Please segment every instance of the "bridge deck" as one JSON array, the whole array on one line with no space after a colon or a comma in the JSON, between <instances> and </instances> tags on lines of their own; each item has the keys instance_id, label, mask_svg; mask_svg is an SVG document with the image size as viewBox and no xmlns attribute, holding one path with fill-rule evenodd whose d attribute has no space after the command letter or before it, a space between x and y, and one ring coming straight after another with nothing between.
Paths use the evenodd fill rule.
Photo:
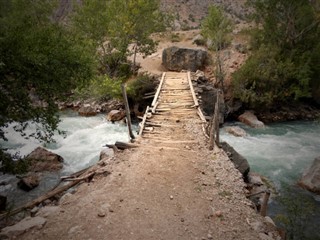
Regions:
<instances>
[{"instance_id":1,"label":"bridge deck","mask_svg":"<svg viewBox=\"0 0 320 240\"><path fill-rule=\"evenodd\" d=\"M195 124L201 124L205 121L198 106L198 102L191 82L190 73L188 72L165 72L158 87L157 92L153 101L151 108L148 108L145 114L140 131L140 135L144 138L156 141L163 141L167 143L171 141L178 142L190 142L190 139L184 139L187 137L182 134L176 134L176 132L185 128L185 123L187 122Z\"/></svg>"}]
</instances>

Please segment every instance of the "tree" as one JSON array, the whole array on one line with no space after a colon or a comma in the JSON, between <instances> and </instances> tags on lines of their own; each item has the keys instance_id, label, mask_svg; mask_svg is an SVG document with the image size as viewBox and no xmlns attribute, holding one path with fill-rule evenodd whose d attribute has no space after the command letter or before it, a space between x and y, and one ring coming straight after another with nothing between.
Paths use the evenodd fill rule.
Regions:
<instances>
[{"instance_id":1,"label":"tree","mask_svg":"<svg viewBox=\"0 0 320 240\"><path fill-rule=\"evenodd\" d=\"M133 55L133 65L135 68L136 56L137 53L141 53L145 55L149 55L154 52L157 44L151 37L152 33L164 31L165 29L165 15L159 11L159 6L160 2L157 0L151 0L147 1L141 0L113 0L110 5L109 11L118 13L114 17L114 22L112 20L110 36L112 42L116 42L121 52L126 52L130 55ZM131 44L131 52L129 47Z\"/></svg>"},{"instance_id":2,"label":"tree","mask_svg":"<svg viewBox=\"0 0 320 240\"><path fill-rule=\"evenodd\" d=\"M233 76L234 95L252 107L265 107L270 108L277 103L283 103L290 102L311 96L311 88L313 83L319 83L320 63L320 50L319 46L320 30L319 28L320 18L319 10L309 0L298 0L294 1L286 0L251 0L250 2L255 10L254 18L258 27L253 31L252 38L253 53L248 60Z\"/></svg>"},{"instance_id":3,"label":"tree","mask_svg":"<svg viewBox=\"0 0 320 240\"><path fill-rule=\"evenodd\" d=\"M153 0L146 1L140 0L110 0L106 1L94 0L86 1L79 8L73 19L73 22L77 32L81 32L84 37L91 40L95 44L102 50L99 57L101 65L105 67L108 74L113 75L112 67L120 66L122 62L126 61L128 56L134 55L133 60L133 64L135 69L136 54L139 52L146 55L150 54L155 50L156 42L150 37L152 33L161 31L165 29L165 16L159 10L159 0Z\"/></svg>"},{"instance_id":4,"label":"tree","mask_svg":"<svg viewBox=\"0 0 320 240\"><path fill-rule=\"evenodd\" d=\"M224 48L229 44L228 34L232 31L232 24L230 20L226 17L221 9L215 6L210 6L209 9L208 15L202 23L201 33L207 40L211 40L212 44L211 48L216 51L214 63L215 63L215 76L218 83L221 87L224 92L224 77L225 75L223 67L223 62L220 51Z\"/></svg>"},{"instance_id":5,"label":"tree","mask_svg":"<svg viewBox=\"0 0 320 240\"><path fill-rule=\"evenodd\" d=\"M0 87L1 91L0 98L0 127L6 126L9 122L15 122L20 123L18 130L23 133L27 125L29 120L42 124L34 135L34 136L43 140L50 140L59 121L57 114L58 109L55 101L64 96L77 86L85 84L91 77L94 71L95 62L92 56L92 49L86 44L75 36L64 26L53 20L53 13L57 6L57 1L49 0L12 0L10 1L0 1L0 9L6 11L1 11L0 20ZM5 139L5 135L2 128L0 128L0 136Z\"/></svg>"}]
</instances>

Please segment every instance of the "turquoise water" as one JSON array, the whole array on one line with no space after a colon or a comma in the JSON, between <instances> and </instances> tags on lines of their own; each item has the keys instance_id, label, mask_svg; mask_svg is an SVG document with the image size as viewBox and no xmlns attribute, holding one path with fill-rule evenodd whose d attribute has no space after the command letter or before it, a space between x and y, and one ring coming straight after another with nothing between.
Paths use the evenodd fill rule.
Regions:
<instances>
[{"instance_id":1,"label":"turquoise water","mask_svg":"<svg viewBox=\"0 0 320 240\"><path fill-rule=\"evenodd\" d=\"M39 146L42 146L51 151L60 155L64 158L64 163L62 171L58 173L51 173L43 174L42 179L38 187L29 192L25 192L15 187L18 180L15 176L9 175L0 175L0 182L4 181L10 184L0 187L0 194L6 195L10 203L16 206L23 204L35 198L51 188L58 182L61 175L66 175L70 173L78 171L93 164L98 161L101 150L103 150L105 144L113 144L117 141L129 142L127 126L122 123L113 123L106 121L105 116L101 114L93 117L81 117L75 112L65 112L61 114L61 121L59 125L59 129L65 131L65 135L55 134L54 138L56 142L49 144L44 144L33 138L27 139L23 138L20 134L14 131L14 124L10 124L5 130L8 140L7 142L0 140L1 147L8 149L8 152L13 153L19 152L20 156L25 156ZM29 133L34 132L36 128L32 123L26 130ZM136 125L133 129L137 130Z\"/></svg>"},{"instance_id":2,"label":"turquoise water","mask_svg":"<svg viewBox=\"0 0 320 240\"><path fill-rule=\"evenodd\" d=\"M235 125L244 129L249 134L245 137L236 137L227 133L223 127L221 131L221 140L227 142L237 150L242 155L247 158L252 172L257 172L266 177L273 183L280 196L284 196L288 187L292 193L292 203L297 199L303 198L304 200L300 203L300 207L304 207L306 201L311 202L314 207L313 214L308 216L311 221L304 230L309 239L320 239L320 232L317 231L320 221L320 197L305 190L298 188L297 183L303 174L304 170L308 168L316 157L320 156L320 125L318 122L296 121L297 122L276 123L267 125L265 129L253 129L239 122L229 123L225 126ZM274 218L278 215L286 212L286 207L273 197L269 205L269 215Z\"/></svg>"}]
</instances>

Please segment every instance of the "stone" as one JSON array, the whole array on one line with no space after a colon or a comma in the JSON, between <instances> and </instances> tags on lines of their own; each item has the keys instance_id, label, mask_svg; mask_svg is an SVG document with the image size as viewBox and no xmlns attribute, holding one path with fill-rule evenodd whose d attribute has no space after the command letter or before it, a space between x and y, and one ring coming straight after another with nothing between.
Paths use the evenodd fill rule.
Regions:
<instances>
[{"instance_id":1,"label":"stone","mask_svg":"<svg viewBox=\"0 0 320 240\"><path fill-rule=\"evenodd\" d=\"M73 234L77 233L81 231L81 227L79 226L73 226L75 227L71 227L68 232L69 235L75 235Z\"/></svg>"},{"instance_id":2,"label":"stone","mask_svg":"<svg viewBox=\"0 0 320 240\"><path fill-rule=\"evenodd\" d=\"M0 211L4 211L6 209L7 201L7 196L0 195Z\"/></svg>"},{"instance_id":3,"label":"stone","mask_svg":"<svg viewBox=\"0 0 320 240\"><path fill-rule=\"evenodd\" d=\"M97 111L94 107L89 104L84 104L78 111L78 113L79 115L88 117L89 116L93 116L97 115Z\"/></svg>"},{"instance_id":4,"label":"stone","mask_svg":"<svg viewBox=\"0 0 320 240\"><path fill-rule=\"evenodd\" d=\"M209 54L205 51L201 49L181 48L175 46L164 49L162 55L162 63L165 68L172 71L177 71L188 70L194 72L195 72L199 69L204 69L204 68L208 63L209 58Z\"/></svg>"},{"instance_id":5,"label":"stone","mask_svg":"<svg viewBox=\"0 0 320 240\"><path fill-rule=\"evenodd\" d=\"M264 185L263 181L260 175L256 173L250 173L249 176L249 182L254 185L259 186L260 186Z\"/></svg>"},{"instance_id":6,"label":"stone","mask_svg":"<svg viewBox=\"0 0 320 240\"><path fill-rule=\"evenodd\" d=\"M320 156L316 158L315 158L311 166L307 169L304 172L301 179L300 178L299 185L302 187L310 191L315 193L320 194Z\"/></svg>"},{"instance_id":7,"label":"stone","mask_svg":"<svg viewBox=\"0 0 320 240\"><path fill-rule=\"evenodd\" d=\"M110 158L114 156L114 152L113 149L109 148L107 148L103 149L100 153L99 160L101 160L105 158Z\"/></svg>"},{"instance_id":8,"label":"stone","mask_svg":"<svg viewBox=\"0 0 320 240\"><path fill-rule=\"evenodd\" d=\"M69 192L66 193L60 198L59 203L61 205L66 204L69 200L69 198L73 195Z\"/></svg>"},{"instance_id":9,"label":"stone","mask_svg":"<svg viewBox=\"0 0 320 240\"><path fill-rule=\"evenodd\" d=\"M107 120L113 122L119 121L123 119L125 116L126 115L124 110L111 110L107 115Z\"/></svg>"},{"instance_id":10,"label":"stone","mask_svg":"<svg viewBox=\"0 0 320 240\"><path fill-rule=\"evenodd\" d=\"M63 158L59 155L49 151L41 147L38 147L27 156L25 159L31 163L30 169L35 172L50 171L55 171L60 170L63 166Z\"/></svg>"},{"instance_id":11,"label":"stone","mask_svg":"<svg viewBox=\"0 0 320 240\"><path fill-rule=\"evenodd\" d=\"M17 184L19 188L25 191L29 191L33 189L39 185L40 181L39 176L35 174L32 174L21 178Z\"/></svg>"},{"instance_id":12,"label":"stone","mask_svg":"<svg viewBox=\"0 0 320 240\"><path fill-rule=\"evenodd\" d=\"M16 236L20 235L29 230L33 228L40 229L44 226L47 220L45 218L41 217L26 217L15 225L6 227L1 230L0 236L2 236L7 237L12 239L15 235Z\"/></svg>"},{"instance_id":13,"label":"stone","mask_svg":"<svg viewBox=\"0 0 320 240\"><path fill-rule=\"evenodd\" d=\"M241 114L238 118L241 122L251 127L256 128L264 128L265 126L263 122L259 121L252 111L245 111L245 113Z\"/></svg>"},{"instance_id":14,"label":"stone","mask_svg":"<svg viewBox=\"0 0 320 240\"><path fill-rule=\"evenodd\" d=\"M246 158L245 158L241 155L232 147L227 143L225 142L221 142L221 146L223 149L228 155L230 159L233 163L235 165L236 169L238 169L243 176L244 179L246 180L250 171L250 167L248 162Z\"/></svg>"},{"instance_id":15,"label":"stone","mask_svg":"<svg viewBox=\"0 0 320 240\"><path fill-rule=\"evenodd\" d=\"M42 208L37 212L36 216L40 216L46 218L52 215L52 214L60 212L61 208L58 206L46 206Z\"/></svg>"},{"instance_id":16,"label":"stone","mask_svg":"<svg viewBox=\"0 0 320 240\"><path fill-rule=\"evenodd\" d=\"M247 135L245 131L245 130L240 127L236 126L231 126L233 127L227 127L225 128L226 132L227 132L237 137L243 137Z\"/></svg>"}]
</instances>

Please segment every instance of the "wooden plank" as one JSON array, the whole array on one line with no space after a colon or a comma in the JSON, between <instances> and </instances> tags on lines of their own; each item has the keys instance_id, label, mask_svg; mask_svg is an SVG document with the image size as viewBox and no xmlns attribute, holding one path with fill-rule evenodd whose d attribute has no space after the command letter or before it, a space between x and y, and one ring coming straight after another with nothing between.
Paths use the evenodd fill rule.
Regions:
<instances>
[{"instance_id":1,"label":"wooden plank","mask_svg":"<svg viewBox=\"0 0 320 240\"><path fill-rule=\"evenodd\" d=\"M188 71L188 75L187 73L190 88L192 95L195 105L195 106L199 106L199 104L196 96L194 90L191 79L190 72L191 71Z\"/></svg>"},{"instance_id":2,"label":"wooden plank","mask_svg":"<svg viewBox=\"0 0 320 240\"><path fill-rule=\"evenodd\" d=\"M141 122L141 126L139 130L139 136L141 136L143 132L145 122L146 122L147 117L149 109L149 106L147 106L146 112L145 112L142 123Z\"/></svg>"},{"instance_id":3,"label":"wooden plank","mask_svg":"<svg viewBox=\"0 0 320 240\"><path fill-rule=\"evenodd\" d=\"M162 78L160 82L154 98L152 103L151 105L153 108L156 103L161 90L162 86L163 85L166 74L165 71L162 76Z\"/></svg>"}]
</instances>

